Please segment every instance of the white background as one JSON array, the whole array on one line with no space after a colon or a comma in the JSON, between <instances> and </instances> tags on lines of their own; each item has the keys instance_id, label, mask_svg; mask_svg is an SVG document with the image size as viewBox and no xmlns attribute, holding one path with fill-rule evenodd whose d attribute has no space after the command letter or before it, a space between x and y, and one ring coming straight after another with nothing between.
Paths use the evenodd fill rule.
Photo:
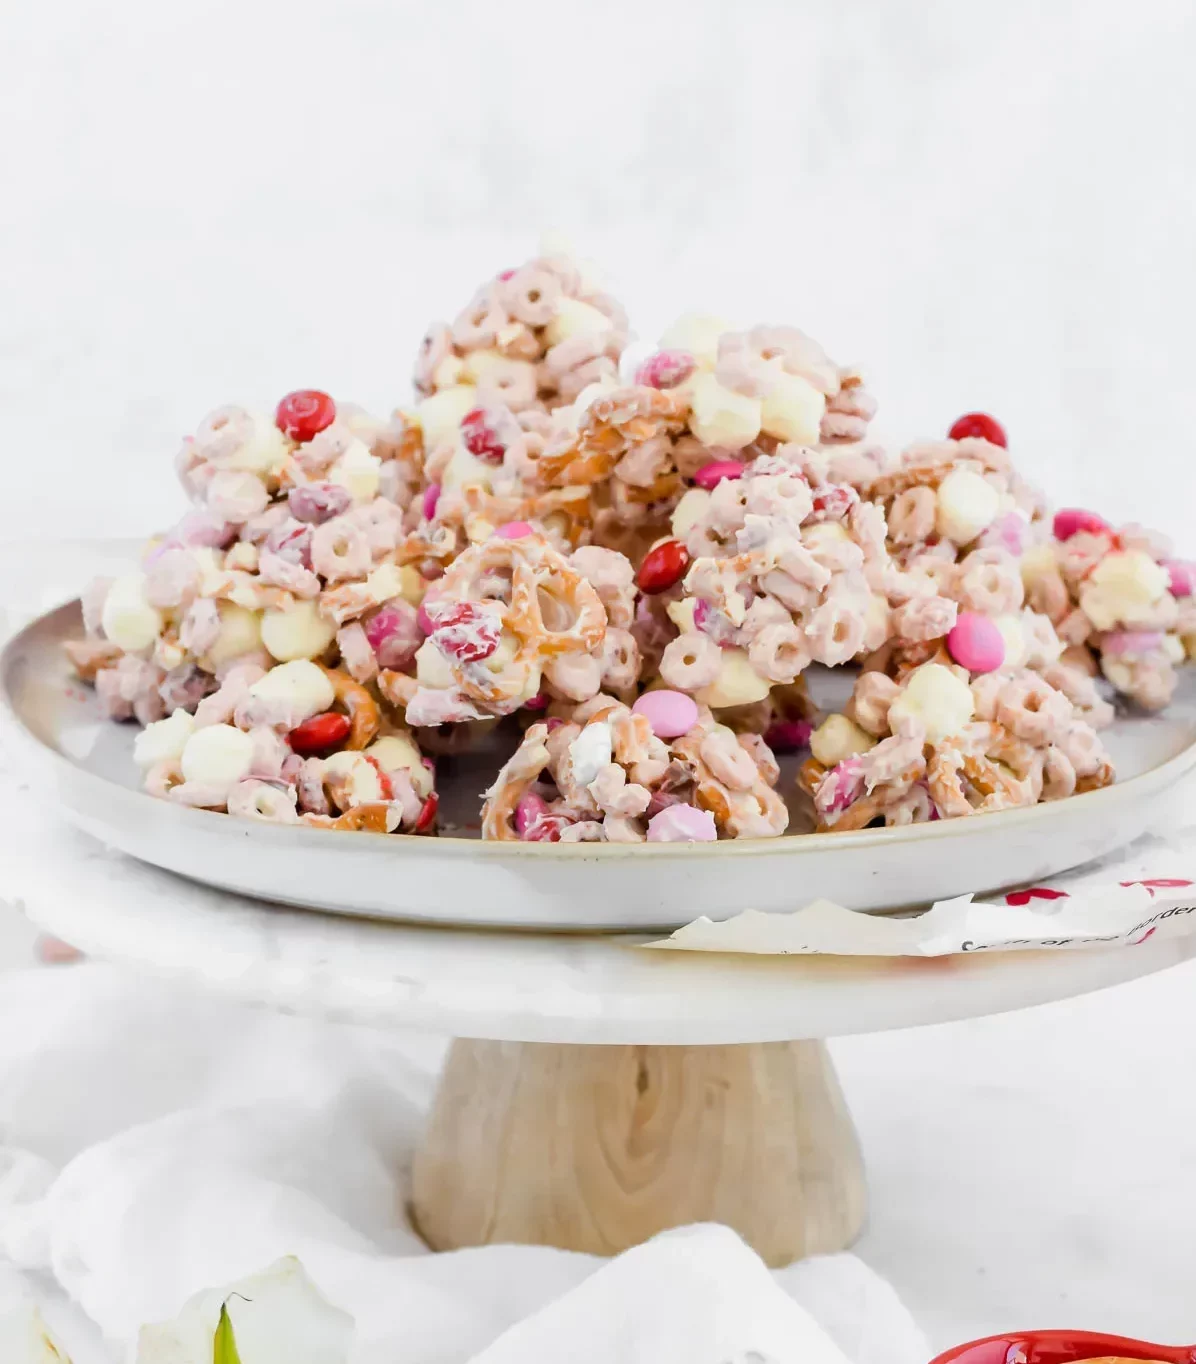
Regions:
<instances>
[{"instance_id":1,"label":"white background","mask_svg":"<svg viewBox=\"0 0 1196 1364\"><path fill-rule=\"evenodd\" d=\"M177 513L170 463L179 438L211 407L231 399L269 406L288 388L315 385L386 411L406 398L411 356L427 321L460 308L483 277L532 253L542 227L561 230L606 267L642 335L654 336L682 308L713 308L743 320L792 321L817 335L839 359L863 361L881 401L880 433L898 442L943 431L959 411L983 406L1005 421L1020 459L1058 497L1183 532L1196 486L1191 420L1196 302L1196 194L1190 168L1196 111L1196 7L1188 0L687 0L678 4L310 0L126 0L118 6L0 0L0 390L5 534L146 533Z\"/></svg>"}]
</instances>

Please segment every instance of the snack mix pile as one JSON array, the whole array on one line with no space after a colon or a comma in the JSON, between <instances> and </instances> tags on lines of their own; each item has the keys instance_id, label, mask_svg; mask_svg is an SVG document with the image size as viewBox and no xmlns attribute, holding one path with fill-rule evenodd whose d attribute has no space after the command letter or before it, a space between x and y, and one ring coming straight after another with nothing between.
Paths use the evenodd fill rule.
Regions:
<instances>
[{"instance_id":1,"label":"snack mix pile","mask_svg":"<svg viewBox=\"0 0 1196 1364\"><path fill-rule=\"evenodd\" d=\"M549 254L488 280L452 323L432 326L414 364L415 401L384 422L316 390L287 394L272 416L232 406L212 412L183 444L176 467L192 506L175 526L148 546L138 573L93 584L82 602L86 635L67 650L109 717L141 724L134 751L148 791L170 801L267 822L433 835L438 827L433 753L462 752L500 724L513 735L481 813L483 838L531 841L687 842L780 836L790 821L775 754L809 751L798 776L823 831L906 824L1032 805L1108 785L1115 773L1098 733L1114 719L1110 695L1151 711L1169 704L1183 660L1196 654L1196 564L1174 558L1161 536L1072 508L1051 513L1013 467L1001 425L982 413L960 418L946 440L920 443L891 458L867 434L876 406L861 377L793 326L732 327L712 317L684 317L632 371L625 311L566 256ZM818 720L803 678L811 664L853 668L854 689L845 710Z\"/></svg>"}]
</instances>

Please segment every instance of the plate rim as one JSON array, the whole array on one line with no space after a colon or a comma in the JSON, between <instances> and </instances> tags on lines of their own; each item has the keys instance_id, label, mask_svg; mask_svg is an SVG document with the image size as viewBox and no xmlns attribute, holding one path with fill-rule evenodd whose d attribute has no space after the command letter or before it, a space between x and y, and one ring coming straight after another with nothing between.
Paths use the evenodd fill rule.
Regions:
<instances>
[{"instance_id":1,"label":"plate rim","mask_svg":"<svg viewBox=\"0 0 1196 1364\"><path fill-rule=\"evenodd\" d=\"M976 836L981 830L971 818L960 818L890 828L784 835L773 838L733 839L707 843L532 843L439 835L432 839L422 835L355 831L353 846L387 847L396 853L431 843L447 854L484 861L535 858L543 861L604 859L617 860L748 857L769 854L790 857L814 856L835 849L891 847L911 843L931 845L945 839ZM17 659L32 638L61 614L82 608L78 596L35 616L9 637L0 649L0 702L28 757L34 751L54 769L58 778L85 782L132 803L132 810L155 809L155 817L215 828L214 821L227 831L230 815L173 804L90 771L52 746L26 724L16 704L9 680ZM1086 810L1132 798L1137 792L1173 784L1196 765L1195 738L1177 754L1145 772L1103 788L1059 800L983 815L982 828L996 834L1031 822L1040 823L1081 807ZM305 845L308 840L343 832L304 825L292 826L233 819L244 835L281 841L281 846Z\"/></svg>"}]
</instances>

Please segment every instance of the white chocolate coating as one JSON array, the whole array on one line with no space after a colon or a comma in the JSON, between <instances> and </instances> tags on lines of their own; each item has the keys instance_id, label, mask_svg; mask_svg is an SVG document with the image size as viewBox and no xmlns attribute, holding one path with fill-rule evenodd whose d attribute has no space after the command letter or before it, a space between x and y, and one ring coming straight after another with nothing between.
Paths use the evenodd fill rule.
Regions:
<instances>
[{"instance_id":1,"label":"white chocolate coating","mask_svg":"<svg viewBox=\"0 0 1196 1364\"><path fill-rule=\"evenodd\" d=\"M187 741L181 756L181 770L186 781L200 786L229 787L247 777L253 765L254 743L250 735L232 725L218 724L196 730Z\"/></svg>"},{"instance_id":2,"label":"white chocolate coating","mask_svg":"<svg viewBox=\"0 0 1196 1364\"><path fill-rule=\"evenodd\" d=\"M162 763L179 761L196 727L194 717L185 710L176 709L168 718L150 724L137 735L134 744L134 760L138 766L147 769Z\"/></svg>"}]
</instances>

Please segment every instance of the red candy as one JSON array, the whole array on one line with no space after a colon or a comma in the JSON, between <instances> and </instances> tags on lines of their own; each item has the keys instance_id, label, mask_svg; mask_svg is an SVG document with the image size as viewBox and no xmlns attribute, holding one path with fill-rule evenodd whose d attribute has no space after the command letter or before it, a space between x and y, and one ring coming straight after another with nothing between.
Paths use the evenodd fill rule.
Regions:
<instances>
[{"instance_id":1,"label":"red candy","mask_svg":"<svg viewBox=\"0 0 1196 1364\"><path fill-rule=\"evenodd\" d=\"M693 475L694 482L700 489L709 490L725 479L741 479L745 465L736 460L714 460L700 467Z\"/></svg>"},{"instance_id":2,"label":"red candy","mask_svg":"<svg viewBox=\"0 0 1196 1364\"><path fill-rule=\"evenodd\" d=\"M414 827L415 833L419 834L427 832L435 821L437 815L439 800L438 793L432 792L423 802Z\"/></svg>"},{"instance_id":3,"label":"red candy","mask_svg":"<svg viewBox=\"0 0 1196 1364\"><path fill-rule=\"evenodd\" d=\"M1081 532L1093 534L1111 534L1111 528L1105 520L1094 512L1076 508L1059 509L1054 518L1053 533L1057 540L1064 541Z\"/></svg>"},{"instance_id":4,"label":"red candy","mask_svg":"<svg viewBox=\"0 0 1196 1364\"><path fill-rule=\"evenodd\" d=\"M501 463L507 448L490 422L484 409L479 407L469 411L461 421L460 428L465 446L477 458L494 463Z\"/></svg>"},{"instance_id":5,"label":"red candy","mask_svg":"<svg viewBox=\"0 0 1196 1364\"><path fill-rule=\"evenodd\" d=\"M1005 430L994 418L984 412L973 412L961 416L951 427L948 433L949 439L958 440L969 438L980 438L1007 449L1008 442Z\"/></svg>"},{"instance_id":6,"label":"red candy","mask_svg":"<svg viewBox=\"0 0 1196 1364\"><path fill-rule=\"evenodd\" d=\"M696 361L692 354L678 350L662 350L649 357L640 365L635 374L635 383L661 390L670 389L685 381L696 370Z\"/></svg>"},{"instance_id":7,"label":"red candy","mask_svg":"<svg viewBox=\"0 0 1196 1364\"><path fill-rule=\"evenodd\" d=\"M351 723L347 715L334 712L327 712L312 717L289 732L288 739L293 752L301 756L311 756L321 754L334 749L348 737L351 729Z\"/></svg>"},{"instance_id":8,"label":"red candy","mask_svg":"<svg viewBox=\"0 0 1196 1364\"><path fill-rule=\"evenodd\" d=\"M843 484L828 484L815 491L812 500L812 510L808 519L813 523L828 520L841 521L853 506L860 498L853 487Z\"/></svg>"},{"instance_id":9,"label":"red candy","mask_svg":"<svg viewBox=\"0 0 1196 1364\"><path fill-rule=\"evenodd\" d=\"M497 650L501 631L501 624L494 615L480 610L466 601L455 605L436 617L433 638L436 646L447 656L461 663L477 662L489 657Z\"/></svg>"},{"instance_id":10,"label":"red candy","mask_svg":"<svg viewBox=\"0 0 1196 1364\"><path fill-rule=\"evenodd\" d=\"M327 394L317 390L298 390L287 395L280 401L276 410L275 424L289 437L301 443L309 441L333 422L336 416L336 407L332 398Z\"/></svg>"},{"instance_id":11,"label":"red candy","mask_svg":"<svg viewBox=\"0 0 1196 1364\"><path fill-rule=\"evenodd\" d=\"M798 751L808 746L813 727L810 722L802 720L781 720L773 723L765 732L764 741L775 753L790 753Z\"/></svg>"},{"instance_id":12,"label":"red candy","mask_svg":"<svg viewBox=\"0 0 1196 1364\"><path fill-rule=\"evenodd\" d=\"M374 769L379 779L380 798L385 801L392 801L395 795L393 781L390 775L381 765L377 759L368 754L362 754L364 758Z\"/></svg>"},{"instance_id":13,"label":"red candy","mask_svg":"<svg viewBox=\"0 0 1196 1364\"><path fill-rule=\"evenodd\" d=\"M691 561L691 555L680 541L672 539L661 542L649 551L640 566L636 580L641 591L648 594L656 594L666 591L683 577Z\"/></svg>"}]
</instances>

